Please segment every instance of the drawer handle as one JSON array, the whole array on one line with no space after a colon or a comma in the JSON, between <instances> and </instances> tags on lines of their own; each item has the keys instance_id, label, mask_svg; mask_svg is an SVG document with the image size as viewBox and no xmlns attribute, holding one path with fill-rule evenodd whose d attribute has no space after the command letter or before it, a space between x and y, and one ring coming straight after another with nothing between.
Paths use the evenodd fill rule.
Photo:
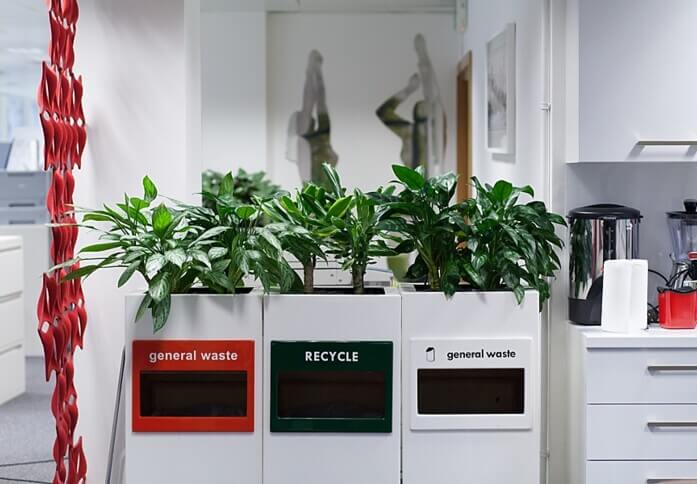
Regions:
<instances>
[{"instance_id":1,"label":"drawer handle","mask_svg":"<svg viewBox=\"0 0 697 484\"><path fill-rule=\"evenodd\" d=\"M639 140L635 145L642 146L697 146L697 140Z\"/></svg>"},{"instance_id":2,"label":"drawer handle","mask_svg":"<svg viewBox=\"0 0 697 484\"><path fill-rule=\"evenodd\" d=\"M647 484L697 484L697 479L682 479L660 478L649 478L646 480Z\"/></svg>"},{"instance_id":3,"label":"drawer handle","mask_svg":"<svg viewBox=\"0 0 697 484\"><path fill-rule=\"evenodd\" d=\"M646 423L650 429L657 428L697 428L697 421L650 421Z\"/></svg>"},{"instance_id":4,"label":"drawer handle","mask_svg":"<svg viewBox=\"0 0 697 484\"><path fill-rule=\"evenodd\" d=\"M650 365L647 367L649 372L656 372L685 371L697 371L697 365L690 365L688 364L684 365L676 364L674 365Z\"/></svg>"},{"instance_id":5,"label":"drawer handle","mask_svg":"<svg viewBox=\"0 0 697 484\"><path fill-rule=\"evenodd\" d=\"M33 220L10 220L8 224L9 225L35 225L37 221Z\"/></svg>"}]
</instances>

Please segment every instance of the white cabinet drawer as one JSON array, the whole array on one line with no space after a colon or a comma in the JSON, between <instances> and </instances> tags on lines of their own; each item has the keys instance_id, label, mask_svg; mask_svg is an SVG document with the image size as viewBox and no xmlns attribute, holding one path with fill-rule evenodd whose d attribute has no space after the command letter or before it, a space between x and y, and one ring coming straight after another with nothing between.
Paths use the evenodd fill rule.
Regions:
<instances>
[{"instance_id":1,"label":"white cabinet drawer","mask_svg":"<svg viewBox=\"0 0 697 484\"><path fill-rule=\"evenodd\" d=\"M587 460L697 460L697 405L587 405L586 452Z\"/></svg>"},{"instance_id":2,"label":"white cabinet drawer","mask_svg":"<svg viewBox=\"0 0 697 484\"><path fill-rule=\"evenodd\" d=\"M0 352L13 344L21 344L24 337L24 326L23 301L20 294L4 300L0 297Z\"/></svg>"},{"instance_id":3,"label":"white cabinet drawer","mask_svg":"<svg viewBox=\"0 0 697 484\"><path fill-rule=\"evenodd\" d=\"M24 349L20 346L0 353L0 405L5 402L25 392L25 368Z\"/></svg>"},{"instance_id":4,"label":"white cabinet drawer","mask_svg":"<svg viewBox=\"0 0 697 484\"><path fill-rule=\"evenodd\" d=\"M11 249L9 250L0 250L0 298L7 295L21 292L23 287L23 268L22 253L21 249Z\"/></svg>"},{"instance_id":5,"label":"white cabinet drawer","mask_svg":"<svg viewBox=\"0 0 697 484\"><path fill-rule=\"evenodd\" d=\"M593 461L586 464L586 484L697 484L697 461L635 461L631 462Z\"/></svg>"},{"instance_id":6,"label":"white cabinet drawer","mask_svg":"<svg viewBox=\"0 0 697 484\"><path fill-rule=\"evenodd\" d=\"M628 349L610 348L612 349L589 349L587 355L587 379L586 384L587 402L593 404L679 404L686 403L697 404L697 348L676 348Z\"/></svg>"}]
</instances>

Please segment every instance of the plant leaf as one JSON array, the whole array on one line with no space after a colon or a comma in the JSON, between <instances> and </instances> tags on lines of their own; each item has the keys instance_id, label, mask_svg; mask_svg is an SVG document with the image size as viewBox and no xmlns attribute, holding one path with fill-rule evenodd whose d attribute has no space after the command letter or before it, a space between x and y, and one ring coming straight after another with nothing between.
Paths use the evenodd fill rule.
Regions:
<instances>
[{"instance_id":1,"label":"plant leaf","mask_svg":"<svg viewBox=\"0 0 697 484\"><path fill-rule=\"evenodd\" d=\"M498 180L495 184L491 192L493 197L497 201L502 202L506 200L513 192L513 185L509 182L502 180Z\"/></svg>"},{"instance_id":2,"label":"plant leaf","mask_svg":"<svg viewBox=\"0 0 697 484\"><path fill-rule=\"evenodd\" d=\"M392 169L396 177L407 187L412 190L420 190L425 186L426 182L423 176L418 172L402 165L392 165Z\"/></svg>"},{"instance_id":3,"label":"plant leaf","mask_svg":"<svg viewBox=\"0 0 697 484\"><path fill-rule=\"evenodd\" d=\"M172 250L165 252L165 256L166 260L180 268L182 268L187 258L186 252L181 248L177 248Z\"/></svg>"},{"instance_id":4,"label":"plant leaf","mask_svg":"<svg viewBox=\"0 0 697 484\"><path fill-rule=\"evenodd\" d=\"M152 223L154 232L159 236L163 237L172 222L172 215L168 208L162 203L153 213L152 218Z\"/></svg>"},{"instance_id":5,"label":"plant leaf","mask_svg":"<svg viewBox=\"0 0 697 484\"><path fill-rule=\"evenodd\" d=\"M152 302L152 298L149 294L145 294L140 304L135 317L135 322L139 321L141 319L145 312L147 308L149 308Z\"/></svg>"},{"instance_id":6,"label":"plant leaf","mask_svg":"<svg viewBox=\"0 0 697 484\"><path fill-rule=\"evenodd\" d=\"M150 286L148 292L152 298L154 302L159 302L165 299L170 293L171 287L169 279L169 274L163 272L150 282Z\"/></svg>"},{"instance_id":7,"label":"plant leaf","mask_svg":"<svg viewBox=\"0 0 697 484\"><path fill-rule=\"evenodd\" d=\"M152 310L153 322L153 332L155 333L162 329L165 325L168 319L171 309L171 295L168 294L163 300L155 303Z\"/></svg>"},{"instance_id":8,"label":"plant leaf","mask_svg":"<svg viewBox=\"0 0 697 484\"><path fill-rule=\"evenodd\" d=\"M82 253L86 253L101 252L113 249L122 246L122 242L109 242L107 243L99 243L87 246L83 248L80 252Z\"/></svg>"},{"instance_id":9,"label":"plant leaf","mask_svg":"<svg viewBox=\"0 0 697 484\"><path fill-rule=\"evenodd\" d=\"M253 207L248 205L244 205L244 206L237 207L235 211L237 216L244 220L246 220L250 218L256 213L256 209Z\"/></svg>"},{"instance_id":10,"label":"plant leaf","mask_svg":"<svg viewBox=\"0 0 697 484\"><path fill-rule=\"evenodd\" d=\"M144 199L149 203L153 201L157 197L158 193L156 186L148 176L143 177Z\"/></svg>"},{"instance_id":11,"label":"plant leaf","mask_svg":"<svg viewBox=\"0 0 697 484\"><path fill-rule=\"evenodd\" d=\"M136 260L131 263L121 275L118 281L118 286L119 288L126 284L131 277L141 264L141 260Z\"/></svg>"},{"instance_id":12,"label":"plant leaf","mask_svg":"<svg viewBox=\"0 0 697 484\"><path fill-rule=\"evenodd\" d=\"M234 192L234 183L232 173L228 172L221 180L219 189L218 194L221 197L231 197Z\"/></svg>"},{"instance_id":13,"label":"plant leaf","mask_svg":"<svg viewBox=\"0 0 697 484\"><path fill-rule=\"evenodd\" d=\"M228 253L228 249L223 247L213 247L208 251L208 256L209 260L215 260L223 257Z\"/></svg>"},{"instance_id":14,"label":"plant leaf","mask_svg":"<svg viewBox=\"0 0 697 484\"><path fill-rule=\"evenodd\" d=\"M191 257L195 260L201 263L209 269L211 269L211 263L209 257L205 252L199 250L195 250L191 252Z\"/></svg>"},{"instance_id":15,"label":"plant leaf","mask_svg":"<svg viewBox=\"0 0 697 484\"><path fill-rule=\"evenodd\" d=\"M99 265L92 265L88 266L85 266L70 272L63 278L63 281L69 281L89 276L91 274L101 267Z\"/></svg>"},{"instance_id":16,"label":"plant leaf","mask_svg":"<svg viewBox=\"0 0 697 484\"><path fill-rule=\"evenodd\" d=\"M327 213L328 218L339 217L337 218L342 218L351 205L353 198L352 196L347 196L338 199L331 205Z\"/></svg>"},{"instance_id":17,"label":"plant leaf","mask_svg":"<svg viewBox=\"0 0 697 484\"><path fill-rule=\"evenodd\" d=\"M204 240L210 239L227 231L231 229L229 227L219 226L214 227L207 230L194 241L194 244L200 242Z\"/></svg>"},{"instance_id":18,"label":"plant leaf","mask_svg":"<svg viewBox=\"0 0 697 484\"><path fill-rule=\"evenodd\" d=\"M147 259L146 264L146 274L148 278L154 278L160 271L166 263L166 259L164 255L157 253L152 255Z\"/></svg>"}]
</instances>

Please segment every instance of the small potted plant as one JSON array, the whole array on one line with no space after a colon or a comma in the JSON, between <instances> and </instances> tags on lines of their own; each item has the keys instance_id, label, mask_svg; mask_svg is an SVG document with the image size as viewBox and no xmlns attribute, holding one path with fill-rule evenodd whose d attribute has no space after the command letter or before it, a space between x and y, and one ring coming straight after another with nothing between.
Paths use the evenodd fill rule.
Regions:
<instances>
[{"instance_id":1,"label":"small potted plant","mask_svg":"<svg viewBox=\"0 0 697 484\"><path fill-rule=\"evenodd\" d=\"M297 276L283 258L281 244L273 233L258 223L262 214L254 205L242 205L234 199L232 177L229 173L222 179L217 193L203 192L204 198L210 202L210 208L182 205L153 204L159 195L155 184L146 176L143 181L144 194L142 198L125 195L123 203L97 210L83 210L81 227L100 233L100 242L83 248L75 259L65 264L83 266L70 272L67 278L86 277L98 270L123 269L118 281L119 288L127 283L137 272L147 284L147 291L141 296L128 296L128 307L139 301L131 315L137 321L149 311L153 333L164 329L174 305L180 305L204 295L250 293L252 288L244 287L245 277L257 278L266 291L276 286L288 290L299 283ZM261 325L261 313L255 316Z\"/></svg>"},{"instance_id":2,"label":"small potted plant","mask_svg":"<svg viewBox=\"0 0 697 484\"><path fill-rule=\"evenodd\" d=\"M457 445L501 427L517 429L517 439L479 439L479 454L520 454L520 445L533 450L526 458L537 458L536 444L540 439L542 394L540 301L549 295L547 280L559 266L554 249L562 244L554 232L554 225L563 224L563 219L548 212L541 202L519 203L519 197L533 194L531 187L517 188L502 180L493 186L483 185L473 178L477 198L454 204L450 202L457 181L452 174L425 179L418 170L395 166L394 171L402 188L398 194L384 201L402 219L395 228L412 242L418 255L408 274L423 284L406 286L402 290L402 365L405 399L403 411L405 415L403 462L404 475L420 475L425 449L442 475L457 481L463 466L475 465L466 454L456 465L441 455L450 455L448 446ZM480 403L495 394L497 400L486 409L506 400L520 402L493 414L481 408L471 413L454 411L448 415L431 415L419 406L419 375L434 369L447 382L448 374L453 375L450 389L469 388L471 392L485 387ZM447 419L448 436L423 443L415 429L443 432L442 419ZM539 480L539 466L522 466L518 477L523 481Z\"/></svg>"},{"instance_id":3,"label":"small potted plant","mask_svg":"<svg viewBox=\"0 0 697 484\"><path fill-rule=\"evenodd\" d=\"M267 201L257 201L271 223L266 227L276 234L280 241L284 250L298 261L302 266L304 293L313 293L315 281L314 276L318 260L327 259L322 244L335 230L330 220L335 217L343 217L350 206L351 198L342 195L337 198L323 188L309 182L303 188L296 191L294 196L285 193Z\"/></svg>"},{"instance_id":4,"label":"small potted plant","mask_svg":"<svg viewBox=\"0 0 697 484\"><path fill-rule=\"evenodd\" d=\"M240 168L237 173L232 177L233 183L233 188L232 192L234 199L241 204L252 204L256 198L265 199L270 198L281 192L281 188L270 181L265 172L261 171L253 173L249 173ZM226 175L222 173L212 170L205 170L202 175L202 192L217 195L219 191L221 183ZM213 208L214 202L208 199L203 199L203 205L209 208Z\"/></svg>"}]
</instances>

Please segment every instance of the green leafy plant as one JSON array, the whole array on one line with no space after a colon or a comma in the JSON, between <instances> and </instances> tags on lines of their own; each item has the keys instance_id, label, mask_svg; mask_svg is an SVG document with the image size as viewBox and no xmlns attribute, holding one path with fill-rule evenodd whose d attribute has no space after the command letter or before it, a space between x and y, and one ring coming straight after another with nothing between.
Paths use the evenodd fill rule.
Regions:
<instances>
[{"instance_id":1,"label":"green leafy plant","mask_svg":"<svg viewBox=\"0 0 697 484\"><path fill-rule=\"evenodd\" d=\"M139 273L149 286L135 318L140 319L146 310L150 308L155 332L163 327L169 316L172 294L189 292L197 279L209 269L205 250L205 238L197 237L196 230L189 227L185 211L162 204L152 207L158 194L156 186L147 176L143 181L144 193L143 198L124 196L124 203L117 204L115 209L105 205L102 210L77 210L83 214L81 227L100 233L100 242L83 248L75 259L53 269L80 263L85 265L67 275L66 279L85 277L100 269L123 269L118 281L119 288L128 282L135 273ZM103 228L95 227L94 222L106 224Z\"/></svg>"},{"instance_id":2,"label":"green leafy plant","mask_svg":"<svg viewBox=\"0 0 697 484\"><path fill-rule=\"evenodd\" d=\"M208 246L207 257L209 270L200 274L199 278L205 286L216 292L223 293L234 293L244 285L244 277L249 274L259 280L266 291L276 286L285 291L299 286L299 279L283 256L282 244L273 232L259 223L263 212L255 205L241 205L235 196L232 173L229 173L222 178L218 193L202 192L203 198L213 207L185 206L188 221L198 236L197 241Z\"/></svg>"},{"instance_id":3,"label":"green leafy plant","mask_svg":"<svg viewBox=\"0 0 697 484\"><path fill-rule=\"evenodd\" d=\"M249 173L240 168L237 173L232 177L232 191L233 199L240 204L252 204L256 198L264 199L271 198L281 191L281 188L270 181L267 177L265 172L261 171L253 173ZM219 172L211 170L208 170L202 173L202 191L214 195L218 194L225 175ZM204 205L208 208L214 208L214 201L209 199L204 199Z\"/></svg>"},{"instance_id":4,"label":"green leafy plant","mask_svg":"<svg viewBox=\"0 0 697 484\"><path fill-rule=\"evenodd\" d=\"M388 207L380 204L376 198L368 196L358 189L354 190L353 196L345 196L346 190L342 185L336 169L325 163L323 169L328 185L337 199L329 211L329 221L333 230L327 240L327 252L335 257L341 264L343 270L350 270L352 274L352 282L354 293L360 294L365 292L364 278L368 265L375 263L375 257L392 256L404 250L404 246L389 246L387 241L395 242L395 238L390 234L392 226ZM388 192L382 194L387 196Z\"/></svg>"},{"instance_id":5,"label":"green leafy plant","mask_svg":"<svg viewBox=\"0 0 697 484\"><path fill-rule=\"evenodd\" d=\"M260 201L259 205L271 222L267 228L276 234L281 241L284 250L293 255L303 265L303 289L305 293L312 293L314 289L314 272L317 260L326 258L322 245L325 239L334 232L330 219L334 216L343 216L348 207L342 197L338 198L321 187L313 184L307 184L301 190L297 190L294 195L288 194L280 194L276 198L266 201Z\"/></svg>"},{"instance_id":6,"label":"green leafy plant","mask_svg":"<svg viewBox=\"0 0 697 484\"><path fill-rule=\"evenodd\" d=\"M450 203L456 191L457 177L453 173L425 178L421 168L413 169L400 165L393 165L392 169L402 190L396 195L390 192L379 191L373 195L388 212L383 226L390 229L401 242L398 251L403 252L415 250L418 256L406 274L409 280L426 280L430 290L443 291L449 296L455 292L460 281L460 271L458 262L457 239L464 225L466 205Z\"/></svg>"},{"instance_id":7,"label":"green leafy plant","mask_svg":"<svg viewBox=\"0 0 697 484\"><path fill-rule=\"evenodd\" d=\"M475 176L472 180L476 191L476 198L466 201L468 223L462 226L459 255L462 277L474 287L483 290L495 290L504 287L513 291L518 301L523 301L525 287L534 288L539 292L541 304L550 297L549 279L560 267L560 262L555 250L563 248L563 242L556 234L554 225L567 226L562 216L547 211L545 204L540 201L519 202L520 195L535 196L531 186L517 187L506 181L501 180L492 185L482 185Z\"/></svg>"}]
</instances>

